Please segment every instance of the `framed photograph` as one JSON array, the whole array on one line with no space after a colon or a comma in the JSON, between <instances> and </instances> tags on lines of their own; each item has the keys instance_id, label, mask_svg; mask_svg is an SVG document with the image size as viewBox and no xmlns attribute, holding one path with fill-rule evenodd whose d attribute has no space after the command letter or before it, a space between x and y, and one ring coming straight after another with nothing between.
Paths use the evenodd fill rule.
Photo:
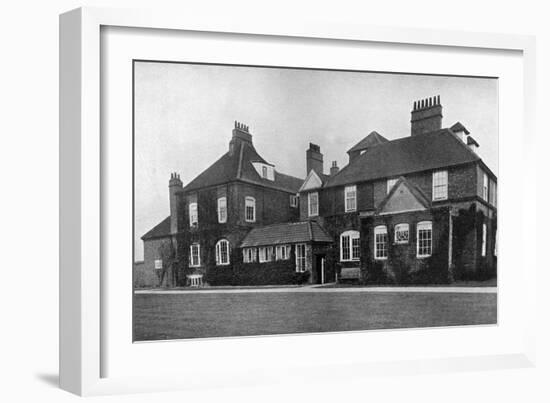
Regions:
<instances>
[{"instance_id":1,"label":"framed photograph","mask_svg":"<svg viewBox=\"0 0 550 403\"><path fill-rule=\"evenodd\" d=\"M83 395L178 389L291 381L297 371L303 379L326 380L375 374L531 366L534 361L534 296L536 264L525 235L535 224L534 213L524 208L530 196L512 185L527 181L533 162L522 158L533 133L534 39L528 36L380 28L311 23L298 25L261 21L210 21L161 13L80 8L60 16L61 142L60 380L62 388Z\"/></svg>"}]
</instances>

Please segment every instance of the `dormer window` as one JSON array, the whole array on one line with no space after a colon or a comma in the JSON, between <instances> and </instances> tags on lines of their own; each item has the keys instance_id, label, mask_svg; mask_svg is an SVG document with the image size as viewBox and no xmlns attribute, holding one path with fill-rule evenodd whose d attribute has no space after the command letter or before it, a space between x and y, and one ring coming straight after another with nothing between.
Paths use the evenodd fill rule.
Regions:
<instances>
[{"instance_id":1,"label":"dormer window","mask_svg":"<svg viewBox=\"0 0 550 403\"><path fill-rule=\"evenodd\" d=\"M262 162L252 162L252 164L260 177L267 180L274 181L275 179L275 175L274 166L270 164Z\"/></svg>"}]
</instances>

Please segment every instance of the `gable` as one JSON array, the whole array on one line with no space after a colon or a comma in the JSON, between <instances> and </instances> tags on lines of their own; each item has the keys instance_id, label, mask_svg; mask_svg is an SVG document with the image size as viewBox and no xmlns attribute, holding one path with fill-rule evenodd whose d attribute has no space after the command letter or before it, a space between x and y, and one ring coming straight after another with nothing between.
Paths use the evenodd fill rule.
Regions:
<instances>
[{"instance_id":1,"label":"gable","mask_svg":"<svg viewBox=\"0 0 550 403\"><path fill-rule=\"evenodd\" d=\"M381 204L380 209L378 214L382 215L387 214L393 214L401 212L424 210L427 208L423 200L415 195L409 186L406 185L405 181L400 181Z\"/></svg>"},{"instance_id":2,"label":"gable","mask_svg":"<svg viewBox=\"0 0 550 403\"><path fill-rule=\"evenodd\" d=\"M306 190L315 189L322 187L323 183L321 179L318 175L314 170L311 170L301 187L300 186L299 192L308 191Z\"/></svg>"}]
</instances>

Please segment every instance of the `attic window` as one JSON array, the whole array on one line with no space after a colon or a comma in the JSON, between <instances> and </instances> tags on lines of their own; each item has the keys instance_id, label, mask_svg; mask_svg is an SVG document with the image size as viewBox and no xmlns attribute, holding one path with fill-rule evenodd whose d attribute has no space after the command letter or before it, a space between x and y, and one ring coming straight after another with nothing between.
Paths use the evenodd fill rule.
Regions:
<instances>
[{"instance_id":1,"label":"attic window","mask_svg":"<svg viewBox=\"0 0 550 403\"><path fill-rule=\"evenodd\" d=\"M251 162L259 176L263 179L274 181L275 179L274 166L270 164L258 161L259 162Z\"/></svg>"}]
</instances>

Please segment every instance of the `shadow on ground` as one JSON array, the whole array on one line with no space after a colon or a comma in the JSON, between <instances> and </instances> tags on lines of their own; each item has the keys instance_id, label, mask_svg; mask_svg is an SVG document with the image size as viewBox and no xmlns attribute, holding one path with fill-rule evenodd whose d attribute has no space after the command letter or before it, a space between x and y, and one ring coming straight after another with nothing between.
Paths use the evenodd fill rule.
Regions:
<instances>
[{"instance_id":1,"label":"shadow on ground","mask_svg":"<svg viewBox=\"0 0 550 403\"><path fill-rule=\"evenodd\" d=\"M59 387L59 378L58 374L46 373L38 373L40 374L35 374L36 378L43 382L44 383L50 386L57 387L55 388Z\"/></svg>"}]
</instances>

